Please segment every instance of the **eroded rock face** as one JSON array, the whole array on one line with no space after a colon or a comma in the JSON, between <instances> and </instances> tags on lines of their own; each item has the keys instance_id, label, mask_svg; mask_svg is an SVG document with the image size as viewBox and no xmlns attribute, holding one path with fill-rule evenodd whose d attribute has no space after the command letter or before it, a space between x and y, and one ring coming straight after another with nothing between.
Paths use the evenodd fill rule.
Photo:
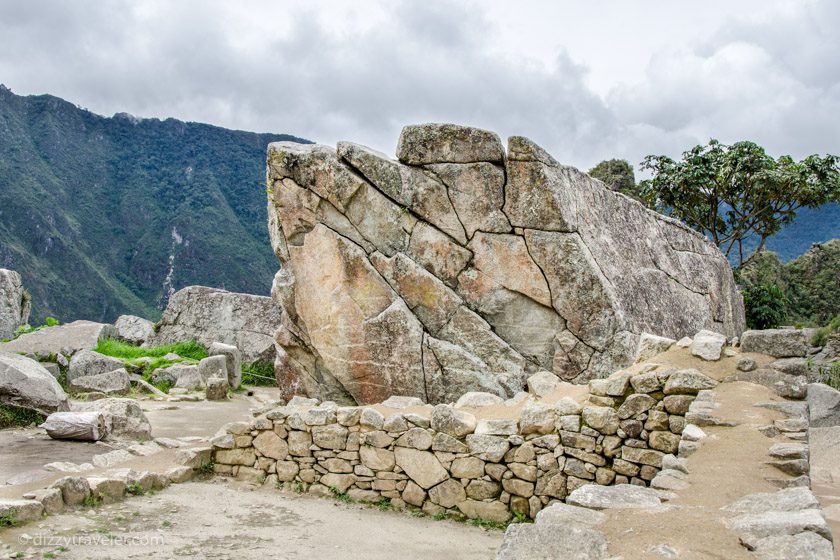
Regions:
<instances>
[{"instance_id":1,"label":"eroded rock face","mask_svg":"<svg viewBox=\"0 0 840 560\"><path fill-rule=\"evenodd\" d=\"M200 286L189 286L178 291L171 297L155 332L150 335L144 345L151 346L194 340L208 347L215 341L235 346L242 352L242 361L247 362L265 361L271 363L275 358L273 335L280 324L280 312L269 297L229 292L224 290Z\"/></svg>"},{"instance_id":2,"label":"eroded rock face","mask_svg":"<svg viewBox=\"0 0 840 560\"><path fill-rule=\"evenodd\" d=\"M30 310L30 302L29 295L23 287L21 278L19 273L5 269L0 269L0 340L11 338L18 327L28 322Z\"/></svg>"},{"instance_id":3,"label":"eroded rock face","mask_svg":"<svg viewBox=\"0 0 840 560\"><path fill-rule=\"evenodd\" d=\"M269 232L281 266L271 293L284 312L277 335L276 378L288 394L303 394L344 402L372 403L396 394L419 397L429 402L452 402L469 390L509 397L521 390L530 374L547 369L563 380L581 383L632 363L642 332L677 339L704 329L736 337L744 328L743 307L726 260L712 244L680 223L650 211L573 168L561 165L527 138L511 137L507 155L494 133L452 125L418 125L404 128L398 147L399 162L363 146L342 141L336 151L324 146L274 142L268 149Z\"/></svg>"}]
</instances>

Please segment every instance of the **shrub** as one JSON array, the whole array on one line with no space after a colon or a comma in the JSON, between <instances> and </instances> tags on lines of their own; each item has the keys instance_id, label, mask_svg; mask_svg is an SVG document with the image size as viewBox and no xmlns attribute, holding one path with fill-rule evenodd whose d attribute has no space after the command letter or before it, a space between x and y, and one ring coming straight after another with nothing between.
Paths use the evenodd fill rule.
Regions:
<instances>
[{"instance_id":1,"label":"shrub","mask_svg":"<svg viewBox=\"0 0 840 560\"><path fill-rule=\"evenodd\" d=\"M777 327L786 319L785 309L788 303L784 294L778 286L769 284L755 284L742 291L744 301L747 326L752 329L765 329Z\"/></svg>"},{"instance_id":2,"label":"shrub","mask_svg":"<svg viewBox=\"0 0 840 560\"><path fill-rule=\"evenodd\" d=\"M840 314L831 320L828 324L818 329L812 338L811 343L814 346L824 346L829 336L840 331Z\"/></svg>"},{"instance_id":3,"label":"shrub","mask_svg":"<svg viewBox=\"0 0 840 560\"><path fill-rule=\"evenodd\" d=\"M243 364L242 369L242 384L254 386L276 386L276 381L275 372L273 363L257 361L249 363Z\"/></svg>"}]
</instances>

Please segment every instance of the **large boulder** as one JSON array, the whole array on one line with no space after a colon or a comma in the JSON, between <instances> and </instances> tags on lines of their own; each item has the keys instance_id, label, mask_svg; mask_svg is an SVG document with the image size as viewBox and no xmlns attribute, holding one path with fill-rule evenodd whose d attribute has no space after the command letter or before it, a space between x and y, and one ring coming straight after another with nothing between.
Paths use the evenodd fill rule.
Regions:
<instances>
[{"instance_id":1,"label":"large boulder","mask_svg":"<svg viewBox=\"0 0 840 560\"><path fill-rule=\"evenodd\" d=\"M268 147L269 234L281 266L271 293L284 312L277 338L277 382L288 394L301 393L337 401L368 403L396 394L416 396L431 402L452 402L463 392L478 391L509 397L521 390L530 374L547 369L565 381L584 382L633 363L642 332L678 339L705 329L733 338L744 329L743 306L728 263L714 245L679 222L657 214L573 168L559 164L533 142L517 136L509 140L507 158L496 134L466 127L434 124L407 127L400 138L399 162L363 146L341 141L337 148L281 142Z\"/></svg>"},{"instance_id":2,"label":"large boulder","mask_svg":"<svg viewBox=\"0 0 840 560\"><path fill-rule=\"evenodd\" d=\"M68 382L71 382L77 378L93 376L111 372L125 367L123 360L101 354L92 350L85 349L74 354L70 361L66 375Z\"/></svg>"},{"instance_id":3,"label":"large boulder","mask_svg":"<svg viewBox=\"0 0 840 560\"><path fill-rule=\"evenodd\" d=\"M98 412L104 415L106 431L109 438L149 440L152 436L150 422L136 400L127 398L107 398L86 402L74 402L73 407L74 411L83 412Z\"/></svg>"},{"instance_id":4,"label":"large boulder","mask_svg":"<svg viewBox=\"0 0 840 560\"><path fill-rule=\"evenodd\" d=\"M23 356L0 351L0 403L38 411L45 415L53 412L70 410L67 395L53 376L42 366L36 361Z\"/></svg>"},{"instance_id":5,"label":"large boulder","mask_svg":"<svg viewBox=\"0 0 840 560\"><path fill-rule=\"evenodd\" d=\"M812 383L807 386L807 398L810 416L810 426L816 428L840 426L840 392L829 386L821 383Z\"/></svg>"},{"instance_id":6,"label":"large boulder","mask_svg":"<svg viewBox=\"0 0 840 560\"><path fill-rule=\"evenodd\" d=\"M95 375L90 375L77 377L69 382L71 392L81 393L84 392L99 392L107 395L127 393L131 387L129 375L123 367L112 371Z\"/></svg>"},{"instance_id":7,"label":"large boulder","mask_svg":"<svg viewBox=\"0 0 840 560\"><path fill-rule=\"evenodd\" d=\"M806 355L807 347L805 334L799 329L769 329L765 330L749 330L743 333L740 343L742 352L751 352L764 354L779 358L794 357L802 357Z\"/></svg>"},{"instance_id":8,"label":"large boulder","mask_svg":"<svg viewBox=\"0 0 840 560\"><path fill-rule=\"evenodd\" d=\"M19 273L9 270L0 268L0 340L11 338L18 327L27 323L30 311L30 296L23 286Z\"/></svg>"},{"instance_id":9,"label":"large boulder","mask_svg":"<svg viewBox=\"0 0 840 560\"><path fill-rule=\"evenodd\" d=\"M141 344L154 334L154 323L141 317L130 315L122 315L117 318L114 324L120 339L133 344Z\"/></svg>"},{"instance_id":10,"label":"large boulder","mask_svg":"<svg viewBox=\"0 0 840 560\"><path fill-rule=\"evenodd\" d=\"M175 293L170 299L155 332L144 342L146 347L194 340L208 347L216 341L235 346L242 352L242 361L247 362L261 361L271 363L275 360L274 334L281 324L281 311L270 297L229 292L224 290L200 286L189 286Z\"/></svg>"},{"instance_id":11,"label":"large boulder","mask_svg":"<svg viewBox=\"0 0 840 560\"><path fill-rule=\"evenodd\" d=\"M95 348L100 340L106 338L114 338L118 335L114 325L82 320L78 320L67 324L49 327L33 332L25 334L9 342L0 344L0 351L18 353L30 354L40 357L46 357L60 353L70 355L82 350Z\"/></svg>"}]
</instances>

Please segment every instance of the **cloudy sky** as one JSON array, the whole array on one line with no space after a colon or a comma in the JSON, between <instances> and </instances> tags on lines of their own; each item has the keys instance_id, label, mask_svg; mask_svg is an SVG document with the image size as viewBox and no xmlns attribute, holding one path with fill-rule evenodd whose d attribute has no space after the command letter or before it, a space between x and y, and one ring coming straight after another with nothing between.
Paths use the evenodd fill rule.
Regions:
<instances>
[{"instance_id":1,"label":"cloudy sky","mask_svg":"<svg viewBox=\"0 0 840 560\"><path fill-rule=\"evenodd\" d=\"M402 124L431 121L455 122L490 128L504 136L521 134L536 140L564 162L586 168L603 159L620 156L636 164L648 153L678 154L691 145L714 137L726 142L749 138L766 146L772 154L840 153L840 3L835 0L707 0L700 2L665 0L617 0L381 1L78 1L0 0L0 81L19 94L52 93L103 115L124 111L143 117L172 117L255 131L287 132L329 144L348 138L392 154Z\"/></svg>"}]
</instances>

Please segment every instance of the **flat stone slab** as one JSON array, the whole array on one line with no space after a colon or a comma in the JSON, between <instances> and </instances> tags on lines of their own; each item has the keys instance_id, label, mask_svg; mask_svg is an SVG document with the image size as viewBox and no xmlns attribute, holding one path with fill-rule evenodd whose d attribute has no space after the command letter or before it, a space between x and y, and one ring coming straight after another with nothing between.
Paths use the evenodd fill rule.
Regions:
<instances>
[{"instance_id":1,"label":"flat stone slab","mask_svg":"<svg viewBox=\"0 0 840 560\"><path fill-rule=\"evenodd\" d=\"M502 544L496 556L496 560L551 559L576 560L597 560L607 558L607 541L601 533L587 528L571 526L559 526L552 524L513 524L508 527Z\"/></svg>"},{"instance_id":2,"label":"flat stone slab","mask_svg":"<svg viewBox=\"0 0 840 560\"><path fill-rule=\"evenodd\" d=\"M61 325L42 329L31 333L25 334L12 341L0 344L0 351L15 353L33 354L37 356L47 356L51 354L63 353L69 350L71 354L83 349L93 349L101 338L116 337L118 333L113 325L81 320Z\"/></svg>"},{"instance_id":3,"label":"flat stone slab","mask_svg":"<svg viewBox=\"0 0 840 560\"><path fill-rule=\"evenodd\" d=\"M604 509L648 509L655 508L661 505L661 501L656 491L646 487L624 484L612 486L603 486L591 484L582 486L571 493L566 500L568 504L599 510Z\"/></svg>"}]
</instances>

